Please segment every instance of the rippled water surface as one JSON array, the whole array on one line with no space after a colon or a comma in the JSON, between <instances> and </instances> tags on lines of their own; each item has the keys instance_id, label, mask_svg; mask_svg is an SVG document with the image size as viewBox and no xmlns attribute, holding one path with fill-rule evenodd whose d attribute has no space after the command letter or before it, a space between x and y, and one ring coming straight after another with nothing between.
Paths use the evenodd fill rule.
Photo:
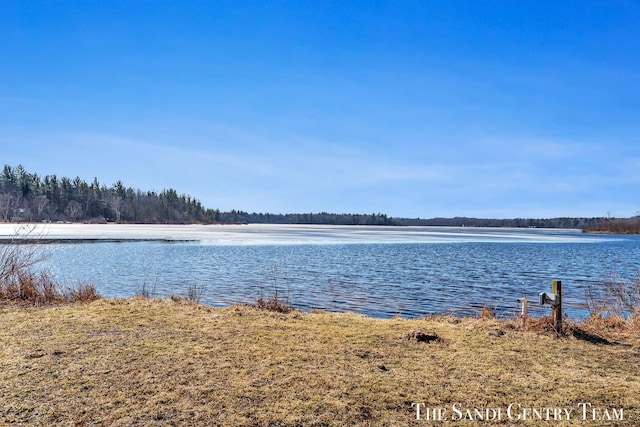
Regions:
<instances>
[{"instance_id":1,"label":"rippled water surface","mask_svg":"<svg viewBox=\"0 0 640 427\"><path fill-rule=\"evenodd\" d=\"M158 296L172 294L185 295L189 286L196 284L204 290L202 301L217 306L240 302L252 302L258 295L270 296L275 289L293 305L303 309L317 308L340 311L354 311L378 317L403 316L414 317L432 313L452 312L457 315L475 314L481 306L495 307L500 315L510 315L518 310L517 298L524 296L537 302L539 292L549 291L551 279L563 280L565 311L578 318L587 314L583 306L583 288L586 284L602 282L614 273L632 279L638 273L640 264L640 239L636 236L587 235L575 230L548 230L393 227L350 227L294 228L279 227L277 233L258 233L251 227L245 236L212 236L189 242L162 242L158 241L57 244L48 245L51 255L48 262L56 276L65 282L88 281L94 283L100 292L106 297L125 297L134 295L144 287Z\"/></svg>"}]
</instances>

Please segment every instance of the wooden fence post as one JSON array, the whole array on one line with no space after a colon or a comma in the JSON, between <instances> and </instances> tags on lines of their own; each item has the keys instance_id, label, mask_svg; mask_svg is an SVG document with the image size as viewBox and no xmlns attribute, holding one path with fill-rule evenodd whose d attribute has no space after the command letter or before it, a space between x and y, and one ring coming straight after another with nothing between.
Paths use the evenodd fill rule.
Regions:
<instances>
[{"instance_id":1,"label":"wooden fence post","mask_svg":"<svg viewBox=\"0 0 640 427\"><path fill-rule=\"evenodd\" d=\"M560 280L552 280L551 285L551 290L552 294L556 294L556 303L552 305L553 326L556 333L562 333L562 285Z\"/></svg>"}]
</instances>

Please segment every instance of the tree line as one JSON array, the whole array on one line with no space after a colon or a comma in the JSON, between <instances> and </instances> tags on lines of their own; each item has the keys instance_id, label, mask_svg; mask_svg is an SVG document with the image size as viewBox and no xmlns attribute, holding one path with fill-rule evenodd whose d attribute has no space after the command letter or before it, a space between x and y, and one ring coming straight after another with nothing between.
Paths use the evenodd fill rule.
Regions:
<instances>
[{"instance_id":1,"label":"tree line","mask_svg":"<svg viewBox=\"0 0 640 427\"><path fill-rule=\"evenodd\" d=\"M416 226L444 226L467 227L505 227L528 228L555 228L584 229L593 226L602 222L605 219L601 217L569 217L547 218L525 218L503 219L493 219L460 217L452 218L434 218L426 219L414 218L393 218L395 225Z\"/></svg>"},{"instance_id":2,"label":"tree line","mask_svg":"<svg viewBox=\"0 0 640 427\"><path fill-rule=\"evenodd\" d=\"M235 209L227 212L204 207L199 200L188 195L180 194L174 189L166 189L159 192L134 189L119 181L110 186L100 183L96 177L90 183L78 177L73 179L54 175L41 176L36 173L30 173L21 165L14 167L5 164L0 177L0 221L7 222L36 221L143 223L171 223L175 224L196 223L254 223L364 225L392 225L392 220L383 214L344 214L316 213L292 214L250 213Z\"/></svg>"},{"instance_id":3,"label":"tree line","mask_svg":"<svg viewBox=\"0 0 640 427\"><path fill-rule=\"evenodd\" d=\"M396 225L393 219L382 213L362 214L353 214L345 213L339 214L323 212L319 213L285 214L259 213L249 213L240 211L237 211L231 216L239 222L271 224L320 224L343 225Z\"/></svg>"},{"instance_id":4,"label":"tree line","mask_svg":"<svg viewBox=\"0 0 640 427\"><path fill-rule=\"evenodd\" d=\"M15 167L5 165L0 176L0 220L7 222L32 221L43 221L102 222L107 221L141 223L178 223L215 222L216 211L205 208L199 200L183 194L178 194L175 189L166 189L160 192L138 190L125 186L120 180L110 186L100 183L96 177L92 182L87 182L78 177L73 179L52 175L40 176L36 173L28 173L22 165Z\"/></svg>"},{"instance_id":5,"label":"tree line","mask_svg":"<svg viewBox=\"0 0 640 427\"><path fill-rule=\"evenodd\" d=\"M624 234L640 234L640 214L630 218L607 218L589 227L585 227L585 232L601 233Z\"/></svg>"}]
</instances>

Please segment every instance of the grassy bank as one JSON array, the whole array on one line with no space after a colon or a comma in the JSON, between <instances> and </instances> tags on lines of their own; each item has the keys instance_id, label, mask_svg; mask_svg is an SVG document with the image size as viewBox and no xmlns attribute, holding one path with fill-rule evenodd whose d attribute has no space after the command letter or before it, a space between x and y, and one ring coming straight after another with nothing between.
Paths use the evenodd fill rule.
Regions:
<instances>
[{"instance_id":1,"label":"grassy bank","mask_svg":"<svg viewBox=\"0 0 640 427\"><path fill-rule=\"evenodd\" d=\"M613 321L573 328L567 337L559 338L540 327L527 331L519 330L515 321L446 318L378 320L359 315L318 312L277 313L244 306L215 309L176 298L150 299L141 297L122 300L101 299L90 303L34 308L0 308L0 424L53 425L384 425L433 425L424 419L424 407L445 408L443 424L475 425L483 423L473 414L474 421L455 421L454 403L466 418L466 409L502 408L501 419L489 423L533 425L507 418L506 410L511 403L514 417L528 408L573 408L571 420L533 421L534 425L638 425L640 421L640 340L637 333L622 329ZM583 421L581 401L599 408L598 418L606 417L604 410L623 410L623 421L593 420L591 408ZM422 402L422 420L417 422L415 402ZM415 337L434 340L419 343Z\"/></svg>"}]
</instances>

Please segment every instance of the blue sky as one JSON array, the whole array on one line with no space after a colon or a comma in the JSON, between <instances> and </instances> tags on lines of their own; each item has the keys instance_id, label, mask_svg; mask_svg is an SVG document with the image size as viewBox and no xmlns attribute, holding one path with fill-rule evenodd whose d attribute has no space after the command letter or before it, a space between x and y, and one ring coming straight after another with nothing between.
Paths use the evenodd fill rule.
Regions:
<instances>
[{"instance_id":1,"label":"blue sky","mask_svg":"<svg viewBox=\"0 0 640 427\"><path fill-rule=\"evenodd\" d=\"M630 216L640 211L640 6L638 1L138 1L48 1L0 0L0 147L2 164L23 164L29 171L101 181L108 185L120 180L134 188L159 190L170 187L199 198L207 207L276 213L300 212L377 213L408 217L465 216L485 217Z\"/></svg>"}]
</instances>

